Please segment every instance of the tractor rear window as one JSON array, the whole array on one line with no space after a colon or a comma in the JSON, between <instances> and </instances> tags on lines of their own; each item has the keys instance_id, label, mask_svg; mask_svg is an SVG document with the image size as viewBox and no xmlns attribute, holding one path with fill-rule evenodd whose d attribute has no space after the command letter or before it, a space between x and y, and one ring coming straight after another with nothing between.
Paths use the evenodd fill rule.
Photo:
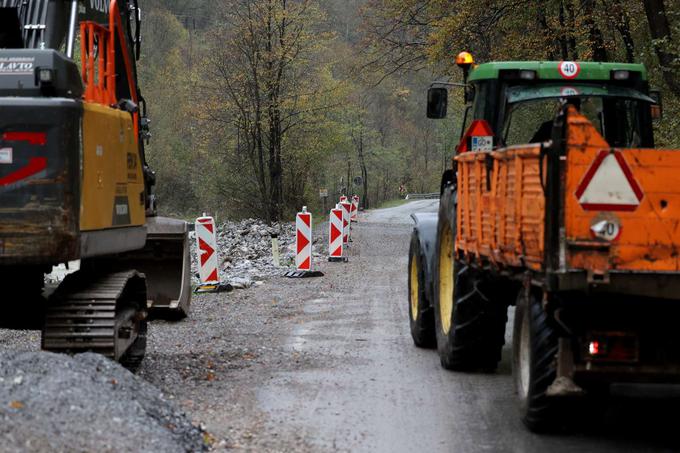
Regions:
<instances>
[{"instance_id":1,"label":"tractor rear window","mask_svg":"<svg viewBox=\"0 0 680 453\"><path fill-rule=\"evenodd\" d=\"M590 97L617 98L637 100L651 103L655 102L652 98L634 89L630 88L611 85L575 84L571 85L555 84L547 84L543 85L520 85L507 88L507 102L511 104L527 101L552 98L557 99L561 98L566 99L574 97Z\"/></svg>"},{"instance_id":2,"label":"tractor rear window","mask_svg":"<svg viewBox=\"0 0 680 453\"><path fill-rule=\"evenodd\" d=\"M604 97L568 96L570 97L554 98L549 97L513 103L509 103L506 110L503 131L503 141L506 146L533 143L539 143L550 140L553 126L553 122L563 104L568 103L574 105L580 113L586 117L606 139L611 146L622 147L637 147L644 146L640 137L640 114L642 101L629 98Z\"/></svg>"},{"instance_id":3,"label":"tractor rear window","mask_svg":"<svg viewBox=\"0 0 680 453\"><path fill-rule=\"evenodd\" d=\"M542 99L511 104L507 114L504 129L504 141L507 146L532 143L539 143L550 140L553 126L553 121L557 115L563 103L561 99ZM602 124L599 113L602 109L602 101L598 98L588 98L586 99L569 99L571 103L594 124L598 131L602 134Z\"/></svg>"}]
</instances>

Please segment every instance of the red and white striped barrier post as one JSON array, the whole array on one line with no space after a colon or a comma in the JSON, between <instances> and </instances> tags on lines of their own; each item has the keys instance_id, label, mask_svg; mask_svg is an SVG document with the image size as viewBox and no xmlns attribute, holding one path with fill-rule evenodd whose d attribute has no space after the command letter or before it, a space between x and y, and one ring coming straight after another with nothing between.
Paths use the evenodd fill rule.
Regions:
<instances>
[{"instance_id":1,"label":"red and white striped barrier post","mask_svg":"<svg viewBox=\"0 0 680 453\"><path fill-rule=\"evenodd\" d=\"M343 221L343 208L335 208L330 211L329 232L329 261L334 262L343 261L347 261L347 259L344 255L343 230L344 230Z\"/></svg>"},{"instance_id":2,"label":"red and white striped barrier post","mask_svg":"<svg viewBox=\"0 0 680 453\"><path fill-rule=\"evenodd\" d=\"M199 267L199 277L201 283L197 291L209 291L217 289L220 284L218 262L216 229L215 220L211 217L206 216L198 218L195 222L195 230L197 245L197 251Z\"/></svg>"},{"instance_id":3,"label":"red and white striped barrier post","mask_svg":"<svg viewBox=\"0 0 680 453\"><path fill-rule=\"evenodd\" d=\"M303 207L302 212L298 213L296 219L296 269L299 271L312 271L312 214L307 212L306 207Z\"/></svg>"},{"instance_id":4,"label":"red and white striped barrier post","mask_svg":"<svg viewBox=\"0 0 680 453\"><path fill-rule=\"evenodd\" d=\"M296 215L296 236L295 245L296 255L295 260L296 266L296 270L285 273L284 276L291 278L297 278L320 277L324 276L323 272L317 271L312 271L312 264L313 260L312 253L312 246L313 242L312 233L312 214L308 212L306 207L303 207L301 212Z\"/></svg>"},{"instance_id":5,"label":"red and white striped barrier post","mask_svg":"<svg viewBox=\"0 0 680 453\"><path fill-rule=\"evenodd\" d=\"M358 211L360 198L356 195L355 194L352 198L352 210L351 221L353 222L357 222L358 220Z\"/></svg>"},{"instance_id":6,"label":"red and white striped barrier post","mask_svg":"<svg viewBox=\"0 0 680 453\"><path fill-rule=\"evenodd\" d=\"M346 202L348 201L348 197L344 195L342 195L339 200L340 203Z\"/></svg>"},{"instance_id":7,"label":"red and white striped barrier post","mask_svg":"<svg viewBox=\"0 0 680 453\"><path fill-rule=\"evenodd\" d=\"M351 212L351 203L346 201L340 203L343 210L343 243L347 245L350 241L351 237L350 238L351 232L350 224Z\"/></svg>"}]
</instances>

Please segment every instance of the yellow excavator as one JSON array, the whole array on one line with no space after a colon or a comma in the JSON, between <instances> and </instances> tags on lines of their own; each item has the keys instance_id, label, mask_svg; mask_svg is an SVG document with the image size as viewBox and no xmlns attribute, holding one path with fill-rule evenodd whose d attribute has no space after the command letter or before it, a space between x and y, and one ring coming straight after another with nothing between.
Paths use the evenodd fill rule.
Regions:
<instances>
[{"instance_id":1,"label":"yellow excavator","mask_svg":"<svg viewBox=\"0 0 680 453\"><path fill-rule=\"evenodd\" d=\"M188 315L191 295L188 226L185 221L158 217L154 193L155 175L146 162L144 147L150 136L145 102L138 87L137 66L141 41L141 11L136 0L0 0L0 278L4 287L1 299L0 325L5 328L42 328L42 349L70 353L94 351L134 369L139 366L146 350L147 316L152 309L180 318ZM55 265L80 260L80 269L68 275L56 288L44 288L45 277Z\"/></svg>"}]
</instances>

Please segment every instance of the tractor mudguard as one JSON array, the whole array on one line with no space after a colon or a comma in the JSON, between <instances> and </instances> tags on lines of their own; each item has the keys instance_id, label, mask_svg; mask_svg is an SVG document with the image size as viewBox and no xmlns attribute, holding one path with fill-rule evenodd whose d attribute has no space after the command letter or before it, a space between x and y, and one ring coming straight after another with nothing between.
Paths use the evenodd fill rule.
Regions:
<instances>
[{"instance_id":1,"label":"tractor mudguard","mask_svg":"<svg viewBox=\"0 0 680 453\"><path fill-rule=\"evenodd\" d=\"M410 216L415 221L414 229L420 245L420 250L423 257L426 293L428 301L432 301L433 293L433 282L434 260L435 254L438 218L438 213L415 213Z\"/></svg>"}]
</instances>

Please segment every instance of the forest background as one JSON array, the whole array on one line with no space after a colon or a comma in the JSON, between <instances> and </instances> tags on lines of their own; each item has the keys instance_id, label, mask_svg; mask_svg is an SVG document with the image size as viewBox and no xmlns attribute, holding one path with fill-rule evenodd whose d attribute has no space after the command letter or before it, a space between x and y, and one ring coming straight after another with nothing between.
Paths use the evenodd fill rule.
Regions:
<instances>
[{"instance_id":1,"label":"forest background","mask_svg":"<svg viewBox=\"0 0 680 453\"><path fill-rule=\"evenodd\" d=\"M648 67L652 86L663 91L664 118L655 131L658 146L680 147L680 0L179 0L144 0L143 51L140 66L141 87L149 106L153 135L147 153L158 178L157 191L161 212L189 217L207 211L221 218L259 217L269 221L291 218L303 205L319 213L324 205L318 191L326 188L332 201L341 193L358 193L369 208L400 197L402 192L438 192L441 172L448 165L461 131L462 95L452 92L453 104L445 121L425 119L425 93L431 80L459 81L460 75L453 63L456 53L469 50L479 62L498 60L582 60L642 62Z\"/></svg>"}]
</instances>

